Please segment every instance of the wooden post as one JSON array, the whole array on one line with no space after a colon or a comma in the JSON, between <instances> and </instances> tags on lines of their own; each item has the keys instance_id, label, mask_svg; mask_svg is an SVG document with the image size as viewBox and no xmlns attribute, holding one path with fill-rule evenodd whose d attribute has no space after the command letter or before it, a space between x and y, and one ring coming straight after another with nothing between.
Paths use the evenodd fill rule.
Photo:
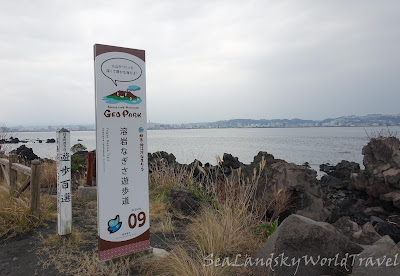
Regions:
<instances>
[{"instance_id":1,"label":"wooden post","mask_svg":"<svg viewBox=\"0 0 400 276\"><path fill-rule=\"evenodd\" d=\"M1 166L2 166L4 165L0 164L0 185L3 180L4 182L5 177L2 171ZM3 158L4 154L4 151L0 151L0 158Z\"/></svg>"},{"instance_id":2,"label":"wooden post","mask_svg":"<svg viewBox=\"0 0 400 276\"><path fill-rule=\"evenodd\" d=\"M86 185L88 186L92 186L93 176L93 159L94 153L92 152L88 152L87 159L87 170Z\"/></svg>"},{"instance_id":3,"label":"wooden post","mask_svg":"<svg viewBox=\"0 0 400 276\"><path fill-rule=\"evenodd\" d=\"M31 163L31 186L30 190L31 194L30 196L31 202L31 214L37 217L41 216L40 215L40 190L41 184L40 186L41 170L41 165L39 160L33 160Z\"/></svg>"},{"instance_id":4,"label":"wooden post","mask_svg":"<svg viewBox=\"0 0 400 276\"><path fill-rule=\"evenodd\" d=\"M72 230L72 205L71 201L72 197L71 192L71 163L70 140L70 132L64 128L57 132L57 199L58 221L58 234L62 236L71 234Z\"/></svg>"},{"instance_id":5,"label":"wooden post","mask_svg":"<svg viewBox=\"0 0 400 276\"><path fill-rule=\"evenodd\" d=\"M11 168L13 163L17 163L17 156L14 154L10 154L9 157L9 168L10 194L14 196L15 196L15 191L19 190L18 189L17 184L17 171Z\"/></svg>"}]
</instances>

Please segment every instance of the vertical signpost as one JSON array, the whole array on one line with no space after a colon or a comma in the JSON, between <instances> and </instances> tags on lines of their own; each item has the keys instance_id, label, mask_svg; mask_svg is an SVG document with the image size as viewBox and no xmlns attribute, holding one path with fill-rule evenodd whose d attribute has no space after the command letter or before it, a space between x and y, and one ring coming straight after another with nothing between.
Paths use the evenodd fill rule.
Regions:
<instances>
[{"instance_id":1,"label":"vertical signpost","mask_svg":"<svg viewBox=\"0 0 400 276\"><path fill-rule=\"evenodd\" d=\"M145 51L97 44L94 47L95 69L96 103L96 174L98 194L98 222L99 260L105 260L150 248L148 176L147 145L146 100L145 61Z\"/></svg>"},{"instance_id":2,"label":"vertical signpost","mask_svg":"<svg viewBox=\"0 0 400 276\"><path fill-rule=\"evenodd\" d=\"M71 234L72 226L72 216L71 193L71 164L70 141L70 132L64 128L57 132L57 201L58 223L58 235L66 235Z\"/></svg>"}]
</instances>

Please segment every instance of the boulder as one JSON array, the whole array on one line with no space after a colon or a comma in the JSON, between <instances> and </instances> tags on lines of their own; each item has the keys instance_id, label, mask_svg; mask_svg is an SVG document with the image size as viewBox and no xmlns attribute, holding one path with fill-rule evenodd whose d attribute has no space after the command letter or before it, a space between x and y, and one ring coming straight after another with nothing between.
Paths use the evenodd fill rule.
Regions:
<instances>
[{"instance_id":1,"label":"boulder","mask_svg":"<svg viewBox=\"0 0 400 276\"><path fill-rule=\"evenodd\" d=\"M375 214L387 215L387 211L383 210L385 209L379 206L374 206L376 207L369 207L364 210L363 213L368 216L377 215Z\"/></svg>"},{"instance_id":2,"label":"boulder","mask_svg":"<svg viewBox=\"0 0 400 276\"><path fill-rule=\"evenodd\" d=\"M367 223L363 225L362 230L359 237L357 241L359 244L368 245L370 245L379 240L381 237L376 231L371 222L367 222Z\"/></svg>"},{"instance_id":3,"label":"boulder","mask_svg":"<svg viewBox=\"0 0 400 276\"><path fill-rule=\"evenodd\" d=\"M383 172L383 174L385 181L394 187L400 189L400 168L391 168Z\"/></svg>"},{"instance_id":4,"label":"boulder","mask_svg":"<svg viewBox=\"0 0 400 276\"><path fill-rule=\"evenodd\" d=\"M166 153L168 152L160 151L159 151L152 154L153 153L148 153L148 161L150 165L158 165L164 163L165 163L171 166L172 165L176 163L176 158L172 153L170 154Z\"/></svg>"},{"instance_id":5,"label":"boulder","mask_svg":"<svg viewBox=\"0 0 400 276\"><path fill-rule=\"evenodd\" d=\"M233 169L237 169L243 166L243 163L239 162L238 158L237 157L233 157L231 154L225 153L224 152L223 157L222 166L225 167Z\"/></svg>"},{"instance_id":6,"label":"boulder","mask_svg":"<svg viewBox=\"0 0 400 276\"><path fill-rule=\"evenodd\" d=\"M353 221L348 217L341 217L335 223L331 224L344 235L348 237L352 237L354 234L355 233L360 231L362 229L361 228L357 223Z\"/></svg>"},{"instance_id":7,"label":"boulder","mask_svg":"<svg viewBox=\"0 0 400 276\"><path fill-rule=\"evenodd\" d=\"M399 159L393 159L394 155L397 155L399 151L399 139L395 137L379 137L377 138L372 138L368 144L361 150L364 156L364 165L367 171L371 172L378 167L383 167L387 164L392 165L397 162L396 166L400 166Z\"/></svg>"},{"instance_id":8,"label":"boulder","mask_svg":"<svg viewBox=\"0 0 400 276\"><path fill-rule=\"evenodd\" d=\"M400 159L399 140L395 137L382 137L371 139L369 143L363 148L362 152L364 156L363 162L365 167L365 171L367 175L371 178L370 184L378 184L385 183L390 185L390 187L396 188L400 188Z\"/></svg>"},{"instance_id":9,"label":"boulder","mask_svg":"<svg viewBox=\"0 0 400 276\"><path fill-rule=\"evenodd\" d=\"M348 217L342 217L337 221L333 225L341 234L347 237L352 241L364 245L371 245L382 237L375 231L375 230L371 222L366 223L362 228L355 222Z\"/></svg>"},{"instance_id":10,"label":"boulder","mask_svg":"<svg viewBox=\"0 0 400 276\"><path fill-rule=\"evenodd\" d=\"M20 142L19 138L15 137L10 137L9 139L9 143L14 144L18 144Z\"/></svg>"},{"instance_id":11,"label":"boulder","mask_svg":"<svg viewBox=\"0 0 400 276\"><path fill-rule=\"evenodd\" d=\"M365 191L368 183L368 180L366 174L363 172L359 173L352 173L350 176L350 180L349 189L352 190Z\"/></svg>"},{"instance_id":12,"label":"boulder","mask_svg":"<svg viewBox=\"0 0 400 276\"><path fill-rule=\"evenodd\" d=\"M383 236L387 235L390 236L393 240L393 241L397 243L400 242L400 216L398 215L389 215L385 216L380 216L384 218L382 222L373 222L373 220L371 216L371 221L373 224L374 228L379 235Z\"/></svg>"},{"instance_id":13,"label":"boulder","mask_svg":"<svg viewBox=\"0 0 400 276\"><path fill-rule=\"evenodd\" d=\"M363 162L366 170L351 175L349 189L353 190L360 191L369 196L369 202L379 201L390 202L393 207L400 208L400 199L398 195L400 192L400 159L399 140L394 137L380 137L378 138L372 138L368 144L363 148L362 152L364 156ZM389 206L386 203L385 208Z\"/></svg>"},{"instance_id":14,"label":"boulder","mask_svg":"<svg viewBox=\"0 0 400 276\"><path fill-rule=\"evenodd\" d=\"M270 262L271 265L254 265L254 275L271 275L280 276L295 275L299 276L344 275L350 275L352 260L349 256L363 252L363 248L350 240L346 237L335 232L319 224L315 221L298 215L292 215L285 219L273 234L255 255L255 260L262 260L266 263ZM309 262L312 258L315 265Z\"/></svg>"},{"instance_id":15,"label":"boulder","mask_svg":"<svg viewBox=\"0 0 400 276\"><path fill-rule=\"evenodd\" d=\"M194 214L198 209L199 207L199 203L195 200L193 195L191 192L179 189L173 188L168 191L169 202L170 201L172 206L176 209L186 215Z\"/></svg>"},{"instance_id":16,"label":"boulder","mask_svg":"<svg viewBox=\"0 0 400 276\"><path fill-rule=\"evenodd\" d=\"M346 188L345 187L344 183L341 179L328 175L323 175L321 179L321 183L330 187L338 190Z\"/></svg>"},{"instance_id":17,"label":"boulder","mask_svg":"<svg viewBox=\"0 0 400 276\"><path fill-rule=\"evenodd\" d=\"M346 161L347 160L343 160L334 166L328 164L324 164L320 165L320 170L326 173L328 174L326 175L332 176L341 180L347 180L351 177L349 176L353 173L356 173L360 171L360 167L358 163Z\"/></svg>"},{"instance_id":18,"label":"boulder","mask_svg":"<svg viewBox=\"0 0 400 276\"><path fill-rule=\"evenodd\" d=\"M254 157L254 161L249 165L242 168L242 173L245 178L252 179L255 172L261 176L258 179L258 188L257 193L260 195L264 193L267 195L272 193L276 190L282 189L291 195L291 202L287 212L289 214L298 214L316 220L323 221L327 220L331 213L329 209L330 205L326 197L319 184L316 171L307 168L303 166L292 163L288 163L283 160L275 159L274 156L265 152L260 152ZM260 173L260 168L265 165L264 169Z\"/></svg>"},{"instance_id":19,"label":"boulder","mask_svg":"<svg viewBox=\"0 0 400 276\"><path fill-rule=\"evenodd\" d=\"M381 214L385 215L387 214L387 210L386 212L381 206L376 206L374 207L369 207L367 208L363 211L365 215Z\"/></svg>"},{"instance_id":20,"label":"boulder","mask_svg":"<svg viewBox=\"0 0 400 276\"><path fill-rule=\"evenodd\" d=\"M175 162L176 158L173 154L168 154L167 152L161 151L157 151L159 152L156 152L151 155L151 159L164 159L170 164L174 162Z\"/></svg>"},{"instance_id":21,"label":"boulder","mask_svg":"<svg viewBox=\"0 0 400 276\"><path fill-rule=\"evenodd\" d=\"M385 276L396 276L400 275L400 249L393 241L389 236L384 236L373 244L361 252L355 259L354 265L353 267L352 276L376 276L380 275Z\"/></svg>"},{"instance_id":22,"label":"boulder","mask_svg":"<svg viewBox=\"0 0 400 276\"><path fill-rule=\"evenodd\" d=\"M40 158L33 152L32 148L29 148L24 145L21 145L21 146L10 152L17 155L19 159L29 163L34 160Z\"/></svg>"},{"instance_id":23,"label":"boulder","mask_svg":"<svg viewBox=\"0 0 400 276\"><path fill-rule=\"evenodd\" d=\"M399 191L395 191L385 194L380 195L380 199L383 201L393 202L393 206L394 206L400 209L400 189Z\"/></svg>"}]
</instances>

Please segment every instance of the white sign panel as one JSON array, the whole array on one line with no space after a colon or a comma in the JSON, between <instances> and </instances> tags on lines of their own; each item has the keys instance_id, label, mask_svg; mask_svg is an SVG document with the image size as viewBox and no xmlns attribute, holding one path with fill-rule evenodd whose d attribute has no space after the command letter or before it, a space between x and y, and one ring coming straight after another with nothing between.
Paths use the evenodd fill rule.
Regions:
<instances>
[{"instance_id":1,"label":"white sign panel","mask_svg":"<svg viewBox=\"0 0 400 276\"><path fill-rule=\"evenodd\" d=\"M96 113L96 167L96 174L98 194L98 224L99 246L99 259L104 260L150 248L149 215L148 172L147 145L146 100L145 64L145 54L144 50L139 50L96 44L94 47L95 55Z\"/></svg>"},{"instance_id":2,"label":"white sign panel","mask_svg":"<svg viewBox=\"0 0 400 276\"><path fill-rule=\"evenodd\" d=\"M57 200L58 222L58 235L66 235L71 233L72 223L71 187L71 164L70 141L70 131L63 129L59 130L61 131L57 131Z\"/></svg>"}]
</instances>

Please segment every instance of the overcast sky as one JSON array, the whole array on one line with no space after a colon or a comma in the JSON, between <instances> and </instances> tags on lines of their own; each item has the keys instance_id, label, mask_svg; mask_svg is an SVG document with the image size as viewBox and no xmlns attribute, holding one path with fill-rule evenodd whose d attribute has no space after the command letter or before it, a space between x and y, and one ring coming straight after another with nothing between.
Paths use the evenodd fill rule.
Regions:
<instances>
[{"instance_id":1,"label":"overcast sky","mask_svg":"<svg viewBox=\"0 0 400 276\"><path fill-rule=\"evenodd\" d=\"M400 1L231 1L58 1L10 1L0 0L0 121L8 125L42 125L94 123L95 117L93 44L98 43L146 50L147 98L147 118L153 122L170 123L202 122L238 118L266 119L283 118L321 119L346 115L364 115L372 113L400 114Z\"/></svg>"}]
</instances>

